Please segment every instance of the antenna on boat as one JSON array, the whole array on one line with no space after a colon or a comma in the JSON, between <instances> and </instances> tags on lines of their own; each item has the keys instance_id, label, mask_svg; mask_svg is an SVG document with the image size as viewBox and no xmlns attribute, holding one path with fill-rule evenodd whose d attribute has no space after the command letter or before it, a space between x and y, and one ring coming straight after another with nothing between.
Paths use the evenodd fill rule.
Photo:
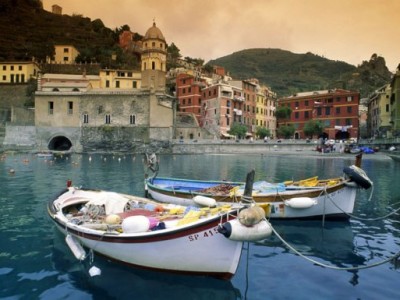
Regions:
<instances>
[{"instance_id":1,"label":"antenna on boat","mask_svg":"<svg viewBox=\"0 0 400 300\"><path fill-rule=\"evenodd\" d=\"M241 198L243 202L250 203L252 202L252 194L254 179L255 174L255 170L252 170L247 174L245 186L244 192L242 198Z\"/></svg>"}]
</instances>

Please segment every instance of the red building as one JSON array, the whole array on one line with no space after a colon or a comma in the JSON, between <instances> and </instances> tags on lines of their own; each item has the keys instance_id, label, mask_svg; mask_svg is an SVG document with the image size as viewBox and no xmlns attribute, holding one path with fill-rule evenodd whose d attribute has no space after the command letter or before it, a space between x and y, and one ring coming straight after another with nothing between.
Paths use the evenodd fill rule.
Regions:
<instances>
[{"instance_id":1,"label":"red building","mask_svg":"<svg viewBox=\"0 0 400 300\"><path fill-rule=\"evenodd\" d=\"M290 108L292 112L290 118L286 120L277 120L278 127L292 124L295 128L294 139L303 139L307 138L303 131L304 125L311 120L320 120L324 126L324 137L329 139L342 140L352 138L357 138L359 133L359 106L360 96L359 92L350 91L341 89L333 89L331 90L315 91L298 93L288 97L282 98L278 100L278 107L286 106Z\"/></svg>"},{"instance_id":2,"label":"red building","mask_svg":"<svg viewBox=\"0 0 400 300\"><path fill-rule=\"evenodd\" d=\"M178 100L180 112L193 113L201 126L202 126L202 105L201 88L205 87L205 83L191 75L182 73L176 76L176 96Z\"/></svg>"}]
</instances>

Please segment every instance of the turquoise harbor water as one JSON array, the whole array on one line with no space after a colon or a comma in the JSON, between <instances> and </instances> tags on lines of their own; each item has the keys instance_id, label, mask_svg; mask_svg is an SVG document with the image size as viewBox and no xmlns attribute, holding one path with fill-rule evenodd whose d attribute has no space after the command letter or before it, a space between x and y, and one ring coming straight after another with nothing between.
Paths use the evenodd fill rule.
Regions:
<instances>
[{"instance_id":1,"label":"turquoise harbor water","mask_svg":"<svg viewBox=\"0 0 400 300\"><path fill-rule=\"evenodd\" d=\"M76 186L105 189L144 196L142 155L70 155L50 161L27 154L8 155L0 164L0 299L245 299L400 299L400 261L393 261L371 268L352 271L336 270L317 266L291 251L274 235L260 242L245 244L239 267L231 282L202 277L181 276L133 269L113 263L95 255L92 263L103 271L101 276L91 277L88 273L91 263L90 258L81 263L76 260L47 216L46 203L56 193L65 187L67 179L71 179ZM322 226L322 221L272 221L275 230L296 249L308 257L321 263L338 267L365 266L375 264L392 256L400 250L400 216L397 214L382 220L368 221L353 219L338 222L328 221ZM257 180L265 179L272 182L309 177L317 175L323 178L340 176L345 165L353 164L354 157L333 158L318 154L314 157L304 157L299 155L174 155L160 156L160 176L200 179L226 179L244 181L247 172L255 168ZM359 190L354 214L363 218L377 218L400 206L400 163L380 155L364 155L362 167L374 182L374 190L370 200L370 191Z\"/></svg>"}]
</instances>

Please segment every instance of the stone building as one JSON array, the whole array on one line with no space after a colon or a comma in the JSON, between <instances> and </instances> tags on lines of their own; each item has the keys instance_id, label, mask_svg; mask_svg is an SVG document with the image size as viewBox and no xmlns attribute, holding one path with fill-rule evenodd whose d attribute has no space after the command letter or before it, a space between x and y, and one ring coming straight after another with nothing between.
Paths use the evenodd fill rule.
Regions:
<instances>
[{"instance_id":1,"label":"stone building","mask_svg":"<svg viewBox=\"0 0 400 300\"><path fill-rule=\"evenodd\" d=\"M100 76L92 77L80 75L65 82L60 81L42 82L35 96L35 112L36 144L38 148L47 148L51 150L93 151L134 151L148 143L155 142L166 142L175 137L175 99L165 93L165 86L167 47L165 39L160 30L155 24L147 30L143 42L141 78L137 78L136 86L131 82L131 87L111 86L102 87Z\"/></svg>"}]
</instances>

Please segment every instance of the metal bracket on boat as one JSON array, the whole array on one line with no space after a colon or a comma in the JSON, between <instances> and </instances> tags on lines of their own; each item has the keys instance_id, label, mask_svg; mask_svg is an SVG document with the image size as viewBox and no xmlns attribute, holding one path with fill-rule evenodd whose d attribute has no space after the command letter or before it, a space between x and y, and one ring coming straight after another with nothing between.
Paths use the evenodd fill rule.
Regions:
<instances>
[{"instance_id":1,"label":"metal bracket on boat","mask_svg":"<svg viewBox=\"0 0 400 300\"><path fill-rule=\"evenodd\" d=\"M150 153L145 153L145 157L144 162L146 168L145 177L148 178L148 176L149 170L153 172L153 175L150 177L154 178L157 176L159 169L159 163L156 154L154 153L148 154Z\"/></svg>"}]
</instances>

